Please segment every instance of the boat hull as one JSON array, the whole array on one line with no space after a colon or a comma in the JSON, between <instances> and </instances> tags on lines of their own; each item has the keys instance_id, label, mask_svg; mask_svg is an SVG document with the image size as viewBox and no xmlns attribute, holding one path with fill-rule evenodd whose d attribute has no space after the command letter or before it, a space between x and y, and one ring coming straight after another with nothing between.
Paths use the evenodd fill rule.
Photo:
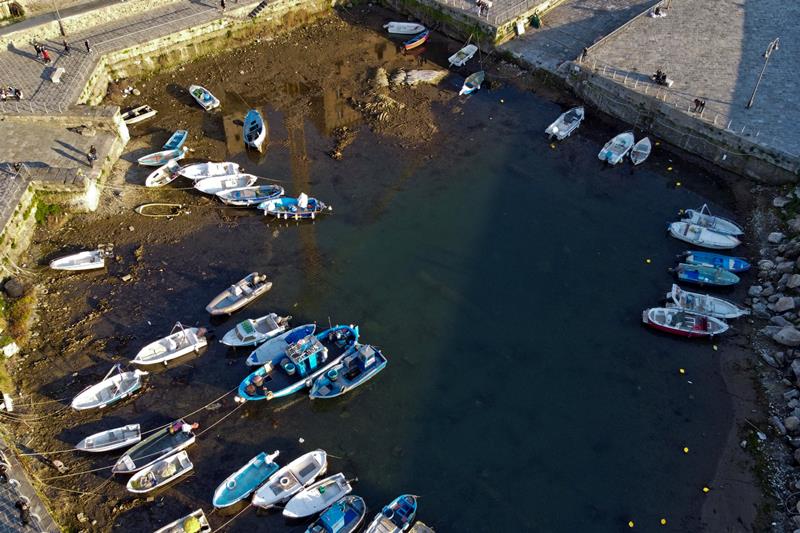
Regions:
<instances>
[{"instance_id":1,"label":"boat hull","mask_svg":"<svg viewBox=\"0 0 800 533\"><path fill-rule=\"evenodd\" d=\"M740 273L749 270L751 267L750 263L744 259L739 257L732 257L714 253L694 251L690 251L683 255L683 262L689 264L706 266L720 268L727 270L734 273Z\"/></svg>"},{"instance_id":2,"label":"boat hull","mask_svg":"<svg viewBox=\"0 0 800 533\"><path fill-rule=\"evenodd\" d=\"M263 118L259 112L255 110L249 110L246 115L243 126L243 137L246 146L261 151L266 138L266 127Z\"/></svg>"},{"instance_id":3,"label":"boat hull","mask_svg":"<svg viewBox=\"0 0 800 533\"><path fill-rule=\"evenodd\" d=\"M327 510L313 523L309 527L305 533L318 533L321 531L335 533L352 533L360 526L366 515L367 509L365 501L359 496L351 495L345 497L334 504ZM315 527L323 529L314 529Z\"/></svg>"},{"instance_id":4,"label":"boat hull","mask_svg":"<svg viewBox=\"0 0 800 533\"><path fill-rule=\"evenodd\" d=\"M740 242L735 236L718 233L700 226L694 225L684 221L679 222L674 222L669 225L668 230L671 236L681 241L705 248L720 250L732 249L738 246Z\"/></svg>"},{"instance_id":5,"label":"boat hull","mask_svg":"<svg viewBox=\"0 0 800 533\"><path fill-rule=\"evenodd\" d=\"M215 490L212 502L215 508L223 508L231 506L248 497L254 492L273 474L280 468L273 460L277 456L278 451L271 455L262 452L251 460L245 465L223 481Z\"/></svg>"},{"instance_id":6,"label":"boat hull","mask_svg":"<svg viewBox=\"0 0 800 533\"><path fill-rule=\"evenodd\" d=\"M75 447L78 450L93 453L100 453L114 450L133 445L141 440L141 432L139 424L134 424L93 434L81 440Z\"/></svg>"},{"instance_id":7,"label":"boat hull","mask_svg":"<svg viewBox=\"0 0 800 533\"><path fill-rule=\"evenodd\" d=\"M708 338L724 333L729 327L726 323L719 319L705 315L677 309L661 308L652 308L642 312L642 322L650 328L686 338ZM684 317L675 322L678 315Z\"/></svg>"},{"instance_id":8,"label":"boat hull","mask_svg":"<svg viewBox=\"0 0 800 533\"><path fill-rule=\"evenodd\" d=\"M426 30L421 33L413 37L407 41L403 43L403 47L406 51L411 50L420 46L424 44L428 39L430 34L428 30Z\"/></svg>"},{"instance_id":9,"label":"boat hull","mask_svg":"<svg viewBox=\"0 0 800 533\"><path fill-rule=\"evenodd\" d=\"M137 160L138 164L145 166L159 167L167 164L171 160L179 160L184 158L187 151L185 147L172 150L164 150L143 156Z\"/></svg>"}]
</instances>

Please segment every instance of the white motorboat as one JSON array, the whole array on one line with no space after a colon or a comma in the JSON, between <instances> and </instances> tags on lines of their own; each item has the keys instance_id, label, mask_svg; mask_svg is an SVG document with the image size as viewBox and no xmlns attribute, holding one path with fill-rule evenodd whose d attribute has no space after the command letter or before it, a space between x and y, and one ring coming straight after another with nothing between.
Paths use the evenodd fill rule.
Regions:
<instances>
[{"instance_id":1,"label":"white motorboat","mask_svg":"<svg viewBox=\"0 0 800 533\"><path fill-rule=\"evenodd\" d=\"M353 488L342 473L338 473L319 481L307 487L296 494L289 500L283 510L283 515L289 518L303 518L321 512L351 492Z\"/></svg>"},{"instance_id":2,"label":"white motorboat","mask_svg":"<svg viewBox=\"0 0 800 533\"><path fill-rule=\"evenodd\" d=\"M620 162L623 158L632 148L635 140L632 132L624 132L616 136L606 143L597 156L601 161L605 161L611 165L615 165Z\"/></svg>"},{"instance_id":3,"label":"white motorboat","mask_svg":"<svg viewBox=\"0 0 800 533\"><path fill-rule=\"evenodd\" d=\"M52 260L49 264L50 268L56 270L79 271L104 268L105 264L105 259L113 254L111 248L100 247L96 250L79 252L65 256Z\"/></svg>"},{"instance_id":4,"label":"white motorboat","mask_svg":"<svg viewBox=\"0 0 800 533\"><path fill-rule=\"evenodd\" d=\"M292 316L281 317L274 313L269 314L255 319L247 319L239 323L225 334L220 342L225 345L233 347L254 346L270 339L284 332Z\"/></svg>"},{"instance_id":5,"label":"white motorboat","mask_svg":"<svg viewBox=\"0 0 800 533\"><path fill-rule=\"evenodd\" d=\"M90 435L81 440L75 447L77 450L96 453L110 451L129 446L135 444L141 440L141 432L139 423L107 430Z\"/></svg>"},{"instance_id":6,"label":"white motorboat","mask_svg":"<svg viewBox=\"0 0 800 533\"><path fill-rule=\"evenodd\" d=\"M669 232L674 238L699 246L711 249L732 249L739 245L740 241L734 235L720 233L685 221L674 222L669 225Z\"/></svg>"},{"instance_id":7,"label":"white motorboat","mask_svg":"<svg viewBox=\"0 0 800 533\"><path fill-rule=\"evenodd\" d=\"M208 111L220 106L220 101L207 89L199 85L191 85L189 88L189 92L199 105Z\"/></svg>"},{"instance_id":8,"label":"white motorboat","mask_svg":"<svg viewBox=\"0 0 800 533\"><path fill-rule=\"evenodd\" d=\"M425 31L426 27L423 25L418 23L400 22L390 22L382 26L391 34L408 35L416 35Z\"/></svg>"},{"instance_id":9,"label":"white motorboat","mask_svg":"<svg viewBox=\"0 0 800 533\"><path fill-rule=\"evenodd\" d=\"M736 236L741 236L744 232L741 226L730 220L722 217L712 215L707 205L706 203L699 209L687 209L684 213L683 220L713 231L719 233Z\"/></svg>"},{"instance_id":10,"label":"white motorboat","mask_svg":"<svg viewBox=\"0 0 800 533\"><path fill-rule=\"evenodd\" d=\"M233 189L238 189L252 186L258 178L256 176L248 174L239 174L230 176L211 177L199 180L194 185L195 189L206 194L215 195L223 191Z\"/></svg>"},{"instance_id":11,"label":"white motorboat","mask_svg":"<svg viewBox=\"0 0 800 533\"><path fill-rule=\"evenodd\" d=\"M252 501L253 505L266 509L286 501L299 492L306 486L314 481L318 476L323 475L327 467L327 453L323 450L319 449L314 451L304 454L277 471L269 477L265 484L258 489L253 496Z\"/></svg>"},{"instance_id":12,"label":"white motorboat","mask_svg":"<svg viewBox=\"0 0 800 533\"><path fill-rule=\"evenodd\" d=\"M140 365L165 364L169 361L192 352L197 352L208 344L205 336L206 330L202 328L192 327L186 328L179 322L174 326L170 335L150 343L140 350L132 362Z\"/></svg>"},{"instance_id":13,"label":"white motorboat","mask_svg":"<svg viewBox=\"0 0 800 533\"><path fill-rule=\"evenodd\" d=\"M85 389L74 398L71 403L72 408L76 410L86 410L96 408L103 408L129 396L141 388L142 378L148 372L137 370L126 372L121 372L121 367L117 363L112 368L100 382ZM117 374L112 375L116 370Z\"/></svg>"},{"instance_id":14,"label":"white motorboat","mask_svg":"<svg viewBox=\"0 0 800 533\"><path fill-rule=\"evenodd\" d=\"M180 166L177 161L173 159L149 174L145 181L145 187L160 187L168 184L175 180L179 175Z\"/></svg>"},{"instance_id":15,"label":"white motorboat","mask_svg":"<svg viewBox=\"0 0 800 533\"><path fill-rule=\"evenodd\" d=\"M708 295L686 291L680 288L677 284L673 284L671 290L666 296L668 302L666 307L674 307L722 319L733 319L750 314L749 310L734 303L726 300Z\"/></svg>"},{"instance_id":16,"label":"white motorboat","mask_svg":"<svg viewBox=\"0 0 800 533\"><path fill-rule=\"evenodd\" d=\"M546 128L545 132L552 139L562 140L571 135L571 133L579 127L584 117L584 107L580 106L571 109L562 114L551 124Z\"/></svg>"},{"instance_id":17,"label":"white motorboat","mask_svg":"<svg viewBox=\"0 0 800 533\"><path fill-rule=\"evenodd\" d=\"M231 314L245 306L271 289L273 283L267 280L267 276L253 272L218 295L206 306L206 311L213 315Z\"/></svg>"},{"instance_id":18,"label":"white motorboat","mask_svg":"<svg viewBox=\"0 0 800 533\"><path fill-rule=\"evenodd\" d=\"M211 177L228 176L236 175L240 172L240 168L239 164L231 162L207 162L193 164L182 167L179 171L180 175L189 179L196 181Z\"/></svg>"}]
</instances>

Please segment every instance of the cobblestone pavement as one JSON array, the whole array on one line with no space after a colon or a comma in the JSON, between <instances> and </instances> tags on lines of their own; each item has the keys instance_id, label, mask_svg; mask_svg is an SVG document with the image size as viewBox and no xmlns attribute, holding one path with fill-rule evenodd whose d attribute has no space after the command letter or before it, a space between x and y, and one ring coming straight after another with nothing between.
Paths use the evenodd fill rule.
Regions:
<instances>
[{"instance_id":1,"label":"cobblestone pavement","mask_svg":"<svg viewBox=\"0 0 800 533\"><path fill-rule=\"evenodd\" d=\"M20 464L10 452L6 451L0 457L8 461L10 468L8 472L9 481L0 483L0 533L17 533L21 532L42 533L57 533L60 529L51 518L33 489L28 482ZM28 526L23 526L20 515L20 511L16 505L21 500L26 502L29 506L30 517ZM0 445L4 445L1 438Z\"/></svg>"}]
</instances>

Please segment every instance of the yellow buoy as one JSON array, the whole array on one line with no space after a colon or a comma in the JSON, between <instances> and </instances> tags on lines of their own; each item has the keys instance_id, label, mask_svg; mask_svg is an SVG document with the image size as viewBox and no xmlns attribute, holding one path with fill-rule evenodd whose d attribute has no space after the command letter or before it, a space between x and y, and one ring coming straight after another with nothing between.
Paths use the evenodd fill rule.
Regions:
<instances>
[{"instance_id":1,"label":"yellow buoy","mask_svg":"<svg viewBox=\"0 0 800 533\"><path fill-rule=\"evenodd\" d=\"M663 526L667 524L667 519L665 518L661 518L660 520L660 524Z\"/></svg>"},{"instance_id":2,"label":"yellow buoy","mask_svg":"<svg viewBox=\"0 0 800 533\"><path fill-rule=\"evenodd\" d=\"M683 368L679 368L679 373L683 375L684 373L685 375L685 369Z\"/></svg>"},{"instance_id":3,"label":"yellow buoy","mask_svg":"<svg viewBox=\"0 0 800 533\"><path fill-rule=\"evenodd\" d=\"M689 449L688 447L684 447L683 450L684 453L687 454L689 453Z\"/></svg>"},{"instance_id":4,"label":"yellow buoy","mask_svg":"<svg viewBox=\"0 0 800 533\"><path fill-rule=\"evenodd\" d=\"M703 490L704 493L706 493L710 492L711 489L709 487L705 486L704 486L702 490Z\"/></svg>"},{"instance_id":5,"label":"yellow buoy","mask_svg":"<svg viewBox=\"0 0 800 533\"><path fill-rule=\"evenodd\" d=\"M651 264L651 260L652 259L648 258L644 261L648 264Z\"/></svg>"},{"instance_id":6,"label":"yellow buoy","mask_svg":"<svg viewBox=\"0 0 800 533\"><path fill-rule=\"evenodd\" d=\"M551 143L550 147L552 148L550 149L555 149L556 147L555 143Z\"/></svg>"},{"instance_id":7,"label":"yellow buoy","mask_svg":"<svg viewBox=\"0 0 800 533\"><path fill-rule=\"evenodd\" d=\"M676 187L680 187L681 186L681 182L679 181L677 182L676 183Z\"/></svg>"},{"instance_id":8,"label":"yellow buoy","mask_svg":"<svg viewBox=\"0 0 800 533\"><path fill-rule=\"evenodd\" d=\"M668 168L667 166L667 171L672 171L673 169L672 165L671 167L670 165Z\"/></svg>"},{"instance_id":9,"label":"yellow buoy","mask_svg":"<svg viewBox=\"0 0 800 533\"><path fill-rule=\"evenodd\" d=\"M630 520L628 523L628 527L630 528L634 528L635 525L633 520Z\"/></svg>"},{"instance_id":10,"label":"yellow buoy","mask_svg":"<svg viewBox=\"0 0 800 533\"><path fill-rule=\"evenodd\" d=\"M504 99L500 99L500 102L501 104L504 103Z\"/></svg>"},{"instance_id":11,"label":"yellow buoy","mask_svg":"<svg viewBox=\"0 0 800 533\"><path fill-rule=\"evenodd\" d=\"M718 346L717 345L713 345L713 350L716 351L718 350Z\"/></svg>"}]
</instances>

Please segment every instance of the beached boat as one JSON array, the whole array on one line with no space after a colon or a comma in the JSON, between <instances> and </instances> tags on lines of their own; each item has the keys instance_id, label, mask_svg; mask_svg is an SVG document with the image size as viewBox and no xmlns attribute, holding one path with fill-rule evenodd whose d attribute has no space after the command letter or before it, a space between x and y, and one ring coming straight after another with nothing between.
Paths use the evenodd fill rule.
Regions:
<instances>
[{"instance_id":1,"label":"beached boat","mask_svg":"<svg viewBox=\"0 0 800 533\"><path fill-rule=\"evenodd\" d=\"M197 352L208 344L205 337L206 329L194 327L185 328L179 321L173 327L170 335L150 343L141 349L131 362L141 365L149 365L162 363L166 365L168 361L172 360L192 352Z\"/></svg>"},{"instance_id":2,"label":"beached boat","mask_svg":"<svg viewBox=\"0 0 800 533\"><path fill-rule=\"evenodd\" d=\"M634 165L638 165L644 162L650 155L652 148L652 144L648 137L646 137L636 142L636 143L631 150L630 155L631 160Z\"/></svg>"},{"instance_id":3,"label":"beached boat","mask_svg":"<svg viewBox=\"0 0 800 533\"><path fill-rule=\"evenodd\" d=\"M478 47L473 44L468 44L461 49L457 52L448 58L449 63L450 67L454 65L460 67L467 63L476 53L478 51Z\"/></svg>"},{"instance_id":4,"label":"beached boat","mask_svg":"<svg viewBox=\"0 0 800 533\"><path fill-rule=\"evenodd\" d=\"M79 252L65 256L52 260L49 264L50 268L56 270L79 271L103 268L105 265L105 259L111 255L111 250L103 248L99 248L96 250Z\"/></svg>"},{"instance_id":5,"label":"beached boat","mask_svg":"<svg viewBox=\"0 0 800 533\"><path fill-rule=\"evenodd\" d=\"M430 32L427 29L422 32L412 37L408 40L403 43L403 47L405 51L411 50L420 46L426 42L430 36Z\"/></svg>"},{"instance_id":6,"label":"beached boat","mask_svg":"<svg viewBox=\"0 0 800 533\"><path fill-rule=\"evenodd\" d=\"M367 382L385 368L387 361L380 350L371 345L356 344L342 359L340 363L332 367L316 379L313 384L309 395L311 399L320 398L333 398L341 395Z\"/></svg>"},{"instance_id":7,"label":"beached boat","mask_svg":"<svg viewBox=\"0 0 800 533\"><path fill-rule=\"evenodd\" d=\"M712 266L721 268L736 273L743 272L749 270L751 266L749 262L743 258L739 257L733 257L711 252L697 251L689 251L677 256L685 263Z\"/></svg>"},{"instance_id":8,"label":"beached boat","mask_svg":"<svg viewBox=\"0 0 800 533\"><path fill-rule=\"evenodd\" d=\"M731 272L721 268L702 265L696 265L681 263L672 270L680 281L700 285L723 286L729 286L737 284L741 279Z\"/></svg>"},{"instance_id":9,"label":"beached boat","mask_svg":"<svg viewBox=\"0 0 800 533\"><path fill-rule=\"evenodd\" d=\"M465 80L459 93L459 95L468 95L480 89L481 85L485 79L485 72L482 70L468 76Z\"/></svg>"},{"instance_id":10,"label":"beached boat","mask_svg":"<svg viewBox=\"0 0 800 533\"><path fill-rule=\"evenodd\" d=\"M666 296L668 301L666 307L674 307L710 316L721 319L733 319L750 314L749 310L732 302L719 298L708 295L686 291L680 288L677 284L673 284L671 290Z\"/></svg>"},{"instance_id":11,"label":"beached boat","mask_svg":"<svg viewBox=\"0 0 800 533\"><path fill-rule=\"evenodd\" d=\"M90 435L81 440L75 447L75 449L86 452L98 453L115 450L135 444L141 440L141 432L139 423L107 430Z\"/></svg>"},{"instance_id":12,"label":"beached boat","mask_svg":"<svg viewBox=\"0 0 800 533\"><path fill-rule=\"evenodd\" d=\"M271 289L273 283L267 280L267 276L254 272L242 279L222 292L211 301L206 307L206 311L213 315L218 315L231 314L247 305Z\"/></svg>"},{"instance_id":13,"label":"beached boat","mask_svg":"<svg viewBox=\"0 0 800 533\"><path fill-rule=\"evenodd\" d=\"M731 249L737 247L740 243L739 239L730 234L719 233L713 230L693 224L687 221L671 222L668 229L669 233L675 238L688 243L710 249Z\"/></svg>"},{"instance_id":14,"label":"beached boat","mask_svg":"<svg viewBox=\"0 0 800 533\"><path fill-rule=\"evenodd\" d=\"M358 326L336 326L316 335L310 335L290 345L282 352L249 375L240 383L238 391L239 398L248 401L268 400L291 395L306 387L310 387L314 380L339 362L350 347L358 341Z\"/></svg>"},{"instance_id":15,"label":"beached boat","mask_svg":"<svg viewBox=\"0 0 800 533\"><path fill-rule=\"evenodd\" d=\"M234 347L253 346L267 341L284 332L292 316L281 317L274 313L269 314L255 319L247 319L239 323L225 334L220 342L228 346Z\"/></svg>"},{"instance_id":16,"label":"beached boat","mask_svg":"<svg viewBox=\"0 0 800 533\"><path fill-rule=\"evenodd\" d=\"M712 215L707 205L706 203L699 209L688 209L684 211L683 220L713 231L719 233L736 236L740 236L744 233L742 227L730 220L722 217Z\"/></svg>"},{"instance_id":17,"label":"beached boat","mask_svg":"<svg viewBox=\"0 0 800 533\"><path fill-rule=\"evenodd\" d=\"M642 316L643 323L655 329L686 337L710 337L721 334L729 329L729 325L720 319L710 316L676 308L653 308L643 311Z\"/></svg>"},{"instance_id":18,"label":"beached boat","mask_svg":"<svg viewBox=\"0 0 800 533\"><path fill-rule=\"evenodd\" d=\"M120 365L116 363L100 382L85 389L74 398L71 403L72 408L79 411L97 408L103 408L130 396L141 388L142 382L142 377L148 373L138 370L122 372Z\"/></svg>"},{"instance_id":19,"label":"beached boat","mask_svg":"<svg viewBox=\"0 0 800 533\"><path fill-rule=\"evenodd\" d=\"M583 106L573 108L562 114L552 123L546 128L545 133L552 139L562 140L569 136L575 130L580 126L585 114Z\"/></svg>"},{"instance_id":20,"label":"beached boat","mask_svg":"<svg viewBox=\"0 0 800 533\"><path fill-rule=\"evenodd\" d=\"M310 198L302 192L298 198L284 197L265 201L258 205L258 209L262 210L267 215L286 220L313 219L318 215L326 211L330 211L333 209L315 198Z\"/></svg>"},{"instance_id":21,"label":"beached boat","mask_svg":"<svg viewBox=\"0 0 800 533\"><path fill-rule=\"evenodd\" d=\"M426 27L423 25L418 23L400 22L390 22L382 26L391 34L408 35L416 35L425 31Z\"/></svg>"},{"instance_id":22,"label":"beached boat","mask_svg":"<svg viewBox=\"0 0 800 533\"><path fill-rule=\"evenodd\" d=\"M189 149L184 146L180 148L168 150L164 150L146 155L137 160L138 164L145 166L161 167L166 164L171 160L179 160L184 158L188 150Z\"/></svg>"},{"instance_id":23,"label":"beached boat","mask_svg":"<svg viewBox=\"0 0 800 533\"><path fill-rule=\"evenodd\" d=\"M301 518L311 516L324 510L351 492L353 488L342 473L338 473L320 480L298 492L289 500L283 510L283 515L288 518Z\"/></svg>"},{"instance_id":24,"label":"beached boat","mask_svg":"<svg viewBox=\"0 0 800 533\"><path fill-rule=\"evenodd\" d=\"M408 529L413 521L417 510L417 496L405 494L398 497L383 508L366 528L363 533L399 533Z\"/></svg>"},{"instance_id":25,"label":"beached boat","mask_svg":"<svg viewBox=\"0 0 800 533\"><path fill-rule=\"evenodd\" d=\"M202 509L198 509L188 515L170 523L154 532L155 533L210 533L212 529Z\"/></svg>"},{"instance_id":26,"label":"beached boat","mask_svg":"<svg viewBox=\"0 0 800 533\"><path fill-rule=\"evenodd\" d=\"M212 501L215 508L222 508L230 506L248 497L272 475L278 470L279 466L273 461L280 453L276 451L269 455L264 452L259 454L223 481L216 489Z\"/></svg>"},{"instance_id":27,"label":"beached boat","mask_svg":"<svg viewBox=\"0 0 800 533\"><path fill-rule=\"evenodd\" d=\"M305 533L354 533L363 520L366 514L366 502L359 496L353 495L349 495L338 501L330 507L315 521L307 528Z\"/></svg>"},{"instance_id":28,"label":"beached boat","mask_svg":"<svg viewBox=\"0 0 800 533\"><path fill-rule=\"evenodd\" d=\"M188 426L180 419L157 431L128 450L117 461L112 469L112 473L120 473L124 474L138 471L162 459L186 448L195 442L195 435L193 431L185 431L183 427Z\"/></svg>"},{"instance_id":29,"label":"beached boat","mask_svg":"<svg viewBox=\"0 0 800 533\"><path fill-rule=\"evenodd\" d=\"M193 465L189 459L188 455L184 450L174 455L164 458L136 473L129 480L126 486L127 490L132 493L146 493L166 485L180 477L188 473L193 469Z\"/></svg>"},{"instance_id":30,"label":"beached boat","mask_svg":"<svg viewBox=\"0 0 800 533\"><path fill-rule=\"evenodd\" d=\"M256 206L265 201L281 197L284 193L283 187L271 184L263 185L230 189L221 191L215 194L226 204L237 206Z\"/></svg>"},{"instance_id":31,"label":"beached boat","mask_svg":"<svg viewBox=\"0 0 800 533\"><path fill-rule=\"evenodd\" d=\"M146 187L160 187L168 184L175 180L179 175L180 165L174 160L169 160L168 162L154 171L146 177L145 184Z\"/></svg>"},{"instance_id":32,"label":"beached boat","mask_svg":"<svg viewBox=\"0 0 800 533\"><path fill-rule=\"evenodd\" d=\"M239 164L230 162L207 162L203 163L198 163L182 167L178 172L182 176L195 181L201 180L206 178L235 175L240 173L240 168Z\"/></svg>"},{"instance_id":33,"label":"beached boat","mask_svg":"<svg viewBox=\"0 0 800 533\"><path fill-rule=\"evenodd\" d=\"M617 165L622 159L631 149L634 144L634 136L632 132L623 132L607 142L598 154L598 158L602 161L606 161L609 165Z\"/></svg>"},{"instance_id":34,"label":"beached boat","mask_svg":"<svg viewBox=\"0 0 800 533\"><path fill-rule=\"evenodd\" d=\"M157 114L157 111L148 105L142 105L128 110L121 114L121 118L125 124L129 125L141 122L147 119L151 118Z\"/></svg>"},{"instance_id":35,"label":"beached boat","mask_svg":"<svg viewBox=\"0 0 800 533\"><path fill-rule=\"evenodd\" d=\"M195 99L197 103L207 111L220 106L220 102L210 91L203 87L198 85L191 85L189 88L190 95Z\"/></svg>"},{"instance_id":36,"label":"beached boat","mask_svg":"<svg viewBox=\"0 0 800 533\"><path fill-rule=\"evenodd\" d=\"M166 143L162 147L163 150L177 149L181 148L184 144L188 136L188 130L176 130L170 137Z\"/></svg>"},{"instance_id":37,"label":"beached boat","mask_svg":"<svg viewBox=\"0 0 800 533\"><path fill-rule=\"evenodd\" d=\"M243 129L243 136L245 145L261 151L264 143L266 139L267 131L262 115L256 110L252 109L247 112L244 120Z\"/></svg>"},{"instance_id":38,"label":"beached boat","mask_svg":"<svg viewBox=\"0 0 800 533\"><path fill-rule=\"evenodd\" d=\"M216 195L220 192L232 189L239 189L252 186L258 178L256 176L248 174L238 174L233 176L215 177L206 178L195 182L194 188L201 192L211 195Z\"/></svg>"},{"instance_id":39,"label":"beached boat","mask_svg":"<svg viewBox=\"0 0 800 533\"><path fill-rule=\"evenodd\" d=\"M266 482L253 494L252 504L265 509L284 502L300 491L307 485L311 483L319 476L324 474L327 468L327 455L324 450L318 449L303 455L294 460L271 475Z\"/></svg>"},{"instance_id":40,"label":"beached boat","mask_svg":"<svg viewBox=\"0 0 800 533\"><path fill-rule=\"evenodd\" d=\"M288 347L302 339L314 334L316 328L316 324L308 324L296 327L274 338L267 341L251 353L246 360L247 366L261 366L274 359L278 356L286 353Z\"/></svg>"}]
</instances>

